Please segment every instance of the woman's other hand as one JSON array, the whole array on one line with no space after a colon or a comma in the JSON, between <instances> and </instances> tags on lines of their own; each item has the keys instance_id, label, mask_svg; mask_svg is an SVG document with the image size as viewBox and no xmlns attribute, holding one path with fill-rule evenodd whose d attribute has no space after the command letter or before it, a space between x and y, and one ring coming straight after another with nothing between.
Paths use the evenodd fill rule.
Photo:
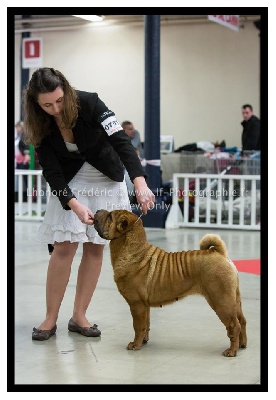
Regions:
<instances>
[{"instance_id":1,"label":"woman's other hand","mask_svg":"<svg viewBox=\"0 0 276 400\"><path fill-rule=\"evenodd\" d=\"M151 190L149 189L147 185L144 177L136 177L133 181L135 189L135 193L137 201L140 205L142 209L143 215L147 214L147 211L153 208L154 208L155 196Z\"/></svg>"}]
</instances>

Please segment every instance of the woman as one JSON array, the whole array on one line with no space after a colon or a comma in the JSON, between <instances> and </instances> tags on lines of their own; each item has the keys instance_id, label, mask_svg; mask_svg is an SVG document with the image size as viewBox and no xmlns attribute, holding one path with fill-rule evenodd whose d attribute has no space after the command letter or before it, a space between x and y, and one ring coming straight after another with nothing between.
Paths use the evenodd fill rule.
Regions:
<instances>
[{"instance_id":1,"label":"woman","mask_svg":"<svg viewBox=\"0 0 276 400\"><path fill-rule=\"evenodd\" d=\"M98 280L101 269L105 240L100 238L93 226L94 213L99 209L107 209L130 208L124 176L124 165L135 186L137 200L145 215L155 199L154 195L147 185L145 179L145 174L135 150L126 134L116 119L115 114L99 99L98 94L75 90L69 83L62 73L52 68L40 68L34 72L26 89L24 98L25 126L28 144L34 145L43 174L51 189L52 194L48 202L44 220L39 229L38 239L43 242L54 245L48 267L46 290L46 318L38 328L33 328L32 340L46 340L56 333L59 309L69 280L72 262L79 243L83 243L83 253L79 268L73 312L68 324L68 330L87 336L101 336L96 324L92 325L85 316Z\"/></svg>"}]
</instances>

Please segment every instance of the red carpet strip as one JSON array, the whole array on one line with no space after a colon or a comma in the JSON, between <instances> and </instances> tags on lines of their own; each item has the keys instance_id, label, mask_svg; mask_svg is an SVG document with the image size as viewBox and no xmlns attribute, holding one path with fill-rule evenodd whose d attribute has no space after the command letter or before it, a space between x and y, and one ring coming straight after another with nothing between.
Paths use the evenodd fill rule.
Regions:
<instances>
[{"instance_id":1,"label":"red carpet strip","mask_svg":"<svg viewBox=\"0 0 276 400\"><path fill-rule=\"evenodd\" d=\"M260 275L260 259L253 259L249 260L233 260L233 262L238 270L239 272L243 272Z\"/></svg>"}]
</instances>

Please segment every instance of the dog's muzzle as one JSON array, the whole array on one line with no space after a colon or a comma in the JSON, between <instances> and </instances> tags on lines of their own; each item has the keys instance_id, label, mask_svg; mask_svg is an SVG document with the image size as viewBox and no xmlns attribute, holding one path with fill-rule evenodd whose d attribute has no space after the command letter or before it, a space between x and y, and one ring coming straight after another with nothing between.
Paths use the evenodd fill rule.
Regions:
<instances>
[{"instance_id":1,"label":"dog's muzzle","mask_svg":"<svg viewBox=\"0 0 276 400\"><path fill-rule=\"evenodd\" d=\"M106 211L104 210L98 210L94 215L94 226L99 235L103 238L106 239L103 235L103 233L102 233L100 225L101 225L99 221L100 221L101 215Z\"/></svg>"}]
</instances>

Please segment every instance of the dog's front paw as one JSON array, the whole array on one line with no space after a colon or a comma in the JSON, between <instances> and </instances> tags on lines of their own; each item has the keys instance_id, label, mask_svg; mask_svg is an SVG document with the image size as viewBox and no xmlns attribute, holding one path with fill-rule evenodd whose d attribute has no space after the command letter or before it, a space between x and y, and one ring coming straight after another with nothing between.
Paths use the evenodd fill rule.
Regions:
<instances>
[{"instance_id":1,"label":"dog's front paw","mask_svg":"<svg viewBox=\"0 0 276 400\"><path fill-rule=\"evenodd\" d=\"M223 356L228 357L235 357L236 355L236 351L234 351L229 348L225 350L222 354Z\"/></svg>"},{"instance_id":2,"label":"dog's front paw","mask_svg":"<svg viewBox=\"0 0 276 400\"><path fill-rule=\"evenodd\" d=\"M140 350L141 348L141 346L137 345L135 345L135 342L130 342L127 347L128 350Z\"/></svg>"}]
</instances>

